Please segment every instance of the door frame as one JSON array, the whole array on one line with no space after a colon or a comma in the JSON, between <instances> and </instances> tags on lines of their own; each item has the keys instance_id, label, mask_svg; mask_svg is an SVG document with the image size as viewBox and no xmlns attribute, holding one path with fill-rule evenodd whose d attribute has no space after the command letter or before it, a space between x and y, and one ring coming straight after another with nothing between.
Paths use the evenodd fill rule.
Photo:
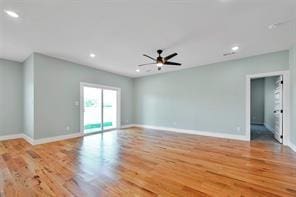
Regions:
<instances>
[{"instance_id":1,"label":"door frame","mask_svg":"<svg viewBox=\"0 0 296 197\"><path fill-rule=\"evenodd\" d=\"M289 71L287 70L283 70L285 71L280 71L264 73L255 74L247 75L246 78L246 117L245 121L246 133L246 139L251 140L251 80L253 79L269 77L277 76L282 75L283 77L283 113L283 144L285 145L289 145L290 124L290 84Z\"/></svg>"},{"instance_id":2,"label":"door frame","mask_svg":"<svg viewBox=\"0 0 296 197\"><path fill-rule=\"evenodd\" d=\"M84 132L84 101L83 88L86 87L91 87L98 88L102 89L113 90L117 91L117 123L116 121L117 127L115 128L102 130L102 131L90 133L91 134L99 133L102 132L106 131L115 130L121 128L121 88L110 86L109 86L98 84L84 82L80 82L80 133L83 133L81 134L86 135Z\"/></svg>"}]
</instances>

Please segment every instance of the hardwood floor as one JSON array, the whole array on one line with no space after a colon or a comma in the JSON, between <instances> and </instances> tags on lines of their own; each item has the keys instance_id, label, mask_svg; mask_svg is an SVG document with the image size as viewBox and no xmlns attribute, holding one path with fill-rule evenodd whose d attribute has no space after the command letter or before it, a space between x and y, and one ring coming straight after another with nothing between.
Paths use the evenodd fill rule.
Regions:
<instances>
[{"instance_id":1,"label":"hardwood floor","mask_svg":"<svg viewBox=\"0 0 296 197\"><path fill-rule=\"evenodd\" d=\"M35 146L30 145L23 139L0 142L0 196L220 196L296 196L296 154L288 148L275 143L261 142L247 142L214 138L160 131L132 128L130 129L114 131L85 137Z\"/></svg>"}]
</instances>

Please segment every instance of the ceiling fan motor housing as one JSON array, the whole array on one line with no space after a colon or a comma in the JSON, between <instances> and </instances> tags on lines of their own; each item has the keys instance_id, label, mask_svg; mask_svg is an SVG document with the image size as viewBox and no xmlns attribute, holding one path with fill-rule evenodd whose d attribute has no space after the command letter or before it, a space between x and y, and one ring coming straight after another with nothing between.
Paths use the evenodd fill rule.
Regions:
<instances>
[{"instance_id":1,"label":"ceiling fan motor housing","mask_svg":"<svg viewBox=\"0 0 296 197\"><path fill-rule=\"evenodd\" d=\"M155 62L163 64L164 62L163 63L163 59L160 55L158 58L157 56L157 61Z\"/></svg>"}]
</instances>

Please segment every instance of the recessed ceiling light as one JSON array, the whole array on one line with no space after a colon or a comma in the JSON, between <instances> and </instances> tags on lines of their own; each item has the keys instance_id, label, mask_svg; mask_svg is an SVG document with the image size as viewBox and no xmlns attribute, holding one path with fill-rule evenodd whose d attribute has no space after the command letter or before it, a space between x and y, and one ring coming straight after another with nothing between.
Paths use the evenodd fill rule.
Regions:
<instances>
[{"instance_id":1,"label":"recessed ceiling light","mask_svg":"<svg viewBox=\"0 0 296 197\"><path fill-rule=\"evenodd\" d=\"M19 15L15 12L11 10L4 10L5 13L11 17L15 18L19 18Z\"/></svg>"},{"instance_id":2,"label":"recessed ceiling light","mask_svg":"<svg viewBox=\"0 0 296 197\"><path fill-rule=\"evenodd\" d=\"M232 49L232 51L236 51L239 50L239 46L233 46Z\"/></svg>"},{"instance_id":3,"label":"recessed ceiling light","mask_svg":"<svg viewBox=\"0 0 296 197\"><path fill-rule=\"evenodd\" d=\"M277 28L277 24L270 24L269 26L268 24L268 29L271 29L269 30Z\"/></svg>"},{"instance_id":4,"label":"recessed ceiling light","mask_svg":"<svg viewBox=\"0 0 296 197\"><path fill-rule=\"evenodd\" d=\"M93 53L89 53L91 54L89 55L91 58L95 58L97 56Z\"/></svg>"},{"instance_id":5,"label":"recessed ceiling light","mask_svg":"<svg viewBox=\"0 0 296 197\"><path fill-rule=\"evenodd\" d=\"M136 69L136 72L140 72L140 69Z\"/></svg>"}]
</instances>

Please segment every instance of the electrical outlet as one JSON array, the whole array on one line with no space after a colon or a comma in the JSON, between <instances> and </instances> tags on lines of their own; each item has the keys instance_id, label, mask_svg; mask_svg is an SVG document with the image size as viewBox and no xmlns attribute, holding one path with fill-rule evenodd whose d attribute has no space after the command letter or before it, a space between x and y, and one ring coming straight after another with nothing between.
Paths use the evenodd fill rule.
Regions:
<instances>
[{"instance_id":1,"label":"electrical outlet","mask_svg":"<svg viewBox=\"0 0 296 197\"><path fill-rule=\"evenodd\" d=\"M241 131L241 127L237 127L236 129L238 133L239 132Z\"/></svg>"},{"instance_id":2,"label":"electrical outlet","mask_svg":"<svg viewBox=\"0 0 296 197\"><path fill-rule=\"evenodd\" d=\"M178 124L175 122L173 122L173 125L176 126Z\"/></svg>"},{"instance_id":3,"label":"electrical outlet","mask_svg":"<svg viewBox=\"0 0 296 197\"><path fill-rule=\"evenodd\" d=\"M75 101L74 105L75 103L75 106L79 106L79 101Z\"/></svg>"},{"instance_id":4,"label":"electrical outlet","mask_svg":"<svg viewBox=\"0 0 296 197\"><path fill-rule=\"evenodd\" d=\"M66 130L69 131L70 130L70 126L66 126Z\"/></svg>"}]
</instances>

